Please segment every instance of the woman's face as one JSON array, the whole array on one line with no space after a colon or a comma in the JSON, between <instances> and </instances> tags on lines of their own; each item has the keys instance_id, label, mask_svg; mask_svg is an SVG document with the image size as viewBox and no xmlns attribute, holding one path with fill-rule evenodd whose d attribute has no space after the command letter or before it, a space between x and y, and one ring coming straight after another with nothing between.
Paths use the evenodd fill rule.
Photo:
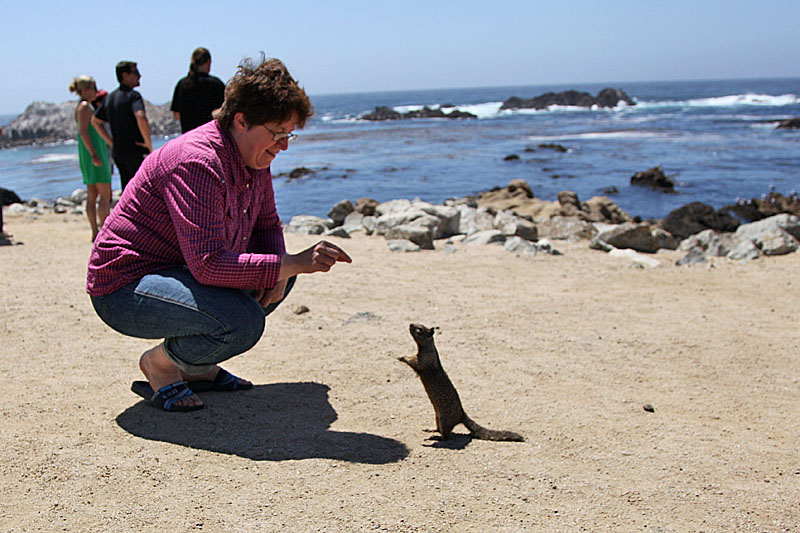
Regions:
<instances>
[{"instance_id":1,"label":"woman's face","mask_svg":"<svg viewBox=\"0 0 800 533\"><path fill-rule=\"evenodd\" d=\"M92 85L92 86L85 87L79 90L79 95L82 100L92 101L95 97L97 92L96 86Z\"/></svg>"},{"instance_id":2,"label":"woman's face","mask_svg":"<svg viewBox=\"0 0 800 533\"><path fill-rule=\"evenodd\" d=\"M237 113L234 118L233 132L234 138L246 167L258 170L268 168L280 151L288 149L288 137L277 141L275 138L292 132L296 124L296 120L292 118L283 123L269 123L253 125L248 124L242 113Z\"/></svg>"}]
</instances>

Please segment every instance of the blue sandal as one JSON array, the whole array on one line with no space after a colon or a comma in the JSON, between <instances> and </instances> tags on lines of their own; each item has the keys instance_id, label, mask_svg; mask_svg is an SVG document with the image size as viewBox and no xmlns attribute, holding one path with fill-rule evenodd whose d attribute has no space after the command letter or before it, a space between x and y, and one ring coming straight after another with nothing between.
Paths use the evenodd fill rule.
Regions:
<instances>
[{"instance_id":1,"label":"blue sandal","mask_svg":"<svg viewBox=\"0 0 800 533\"><path fill-rule=\"evenodd\" d=\"M134 381L131 387L132 391L143 398L151 405L166 411L176 411L187 412L202 409L205 405L176 405L176 402L195 394L185 381L180 381L164 386L154 393L148 382L144 381Z\"/></svg>"},{"instance_id":2,"label":"blue sandal","mask_svg":"<svg viewBox=\"0 0 800 533\"><path fill-rule=\"evenodd\" d=\"M240 391L251 389L254 386L250 383L244 383L237 377L224 369L220 368L214 380L191 381L187 385L195 392L217 392Z\"/></svg>"}]
</instances>

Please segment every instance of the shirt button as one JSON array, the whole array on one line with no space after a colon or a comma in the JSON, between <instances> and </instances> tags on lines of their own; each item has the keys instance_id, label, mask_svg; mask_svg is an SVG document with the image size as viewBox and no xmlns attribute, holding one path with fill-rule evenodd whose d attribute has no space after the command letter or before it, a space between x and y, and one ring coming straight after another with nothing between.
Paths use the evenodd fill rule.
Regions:
<instances>
[{"instance_id":1,"label":"shirt button","mask_svg":"<svg viewBox=\"0 0 800 533\"><path fill-rule=\"evenodd\" d=\"M250 183L247 183L246 186L246 188L250 188Z\"/></svg>"}]
</instances>

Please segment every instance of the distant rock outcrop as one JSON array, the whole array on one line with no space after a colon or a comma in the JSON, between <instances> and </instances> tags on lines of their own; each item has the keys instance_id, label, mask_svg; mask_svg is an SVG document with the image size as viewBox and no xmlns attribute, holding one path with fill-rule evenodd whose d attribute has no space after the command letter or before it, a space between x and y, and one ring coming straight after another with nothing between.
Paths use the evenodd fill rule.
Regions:
<instances>
[{"instance_id":1,"label":"distant rock outcrop","mask_svg":"<svg viewBox=\"0 0 800 533\"><path fill-rule=\"evenodd\" d=\"M68 101L60 104L44 102L32 102L23 113L12 120L3 129L3 135L0 139L0 147L47 142L55 142L76 139L78 134L77 125L74 118L74 113L77 101ZM152 135L157 136L180 134L180 125L169 109L170 104L156 105L145 100L145 107Z\"/></svg>"},{"instance_id":2,"label":"distant rock outcrop","mask_svg":"<svg viewBox=\"0 0 800 533\"><path fill-rule=\"evenodd\" d=\"M800 129L800 118L791 118L790 119L786 119L779 121L777 128L792 129Z\"/></svg>"},{"instance_id":3,"label":"distant rock outcrop","mask_svg":"<svg viewBox=\"0 0 800 533\"><path fill-rule=\"evenodd\" d=\"M588 93L571 90L558 93L550 92L528 99L516 97L509 98L502 104L501 109L518 109L522 108L545 109L551 106L591 107L596 106L606 108L616 107L621 101L628 105L632 106L637 104L623 90L616 88L605 88L595 97Z\"/></svg>"},{"instance_id":4,"label":"distant rock outcrop","mask_svg":"<svg viewBox=\"0 0 800 533\"><path fill-rule=\"evenodd\" d=\"M441 108L433 109L426 106L421 109L410 111L405 113L401 113L387 106L378 106L373 113L369 113L359 117L364 120L376 121L409 119L418 118L448 118L452 119L461 118L478 118L474 114L456 109L446 112Z\"/></svg>"}]
</instances>

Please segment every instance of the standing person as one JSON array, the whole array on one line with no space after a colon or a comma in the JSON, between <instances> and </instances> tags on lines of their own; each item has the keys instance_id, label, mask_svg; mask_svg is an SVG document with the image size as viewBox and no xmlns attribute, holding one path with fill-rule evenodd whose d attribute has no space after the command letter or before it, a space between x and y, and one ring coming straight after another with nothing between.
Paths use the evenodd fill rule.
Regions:
<instances>
[{"instance_id":1,"label":"standing person","mask_svg":"<svg viewBox=\"0 0 800 533\"><path fill-rule=\"evenodd\" d=\"M98 226L102 227L110 211L111 189L111 170L106 149L106 143L91 123L93 112L90 104L97 96L97 90L95 81L91 76L81 75L73 79L69 86L70 91L78 94L80 100L76 107L74 114L75 119L78 124L78 141L79 163L84 183L87 188L87 203L86 212L91 228L93 242L98 232Z\"/></svg>"},{"instance_id":2,"label":"standing person","mask_svg":"<svg viewBox=\"0 0 800 533\"><path fill-rule=\"evenodd\" d=\"M146 115L144 101L139 93L133 89L139 86L141 76L136 63L129 61L120 61L116 67L116 76L121 85L106 97L95 113L92 122L99 133L112 148L112 155L120 174L121 186L123 190L139 168L145 156L152 151L152 146L149 123ZM106 121L111 127L111 136L109 136L105 126Z\"/></svg>"},{"instance_id":3,"label":"standing person","mask_svg":"<svg viewBox=\"0 0 800 533\"><path fill-rule=\"evenodd\" d=\"M192 54L188 75L180 80L175 87L171 104L171 108L176 119L180 120L182 134L212 120L212 112L223 104L225 85L219 78L209 74L211 66L211 54L206 48L198 47Z\"/></svg>"},{"instance_id":4,"label":"standing person","mask_svg":"<svg viewBox=\"0 0 800 533\"><path fill-rule=\"evenodd\" d=\"M94 242L88 266L87 289L96 312L105 323L122 334L138 338L165 339L141 355L138 366L148 381L135 381L131 389L157 407L172 411L196 410L204 406L195 391L228 391L248 389L253 385L221 369L217 364L248 350L262 337L266 318L289 293L299 273L328 272L336 262L352 262L341 248L323 240L298 254L287 254L281 224L276 208L270 166L277 154L287 149L295 128L302 128L313 112L309 99L279 59L262 59L260 63L244 60L226 88L225 100L214 120L172 140L149 156L125 191Z\"/></svg>"}]
</instances>

